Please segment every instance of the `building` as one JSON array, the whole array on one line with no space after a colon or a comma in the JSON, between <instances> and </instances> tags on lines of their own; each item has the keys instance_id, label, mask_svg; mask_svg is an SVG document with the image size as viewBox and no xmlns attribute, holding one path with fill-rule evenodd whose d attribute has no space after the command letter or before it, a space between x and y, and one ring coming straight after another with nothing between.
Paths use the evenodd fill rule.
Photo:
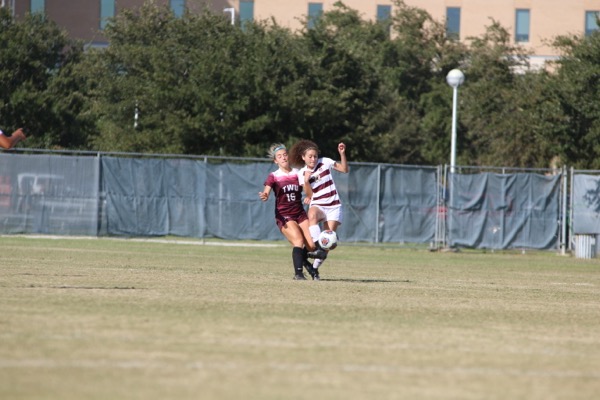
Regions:
<instances>
[{"instance_id":1,"label":"building","mask_svg":"<svg viewBox=\"0 0 600 400\"><path fill-rule=\"evenodd\" d=\"M557 58L557 52L548 44L555 36L567 34L588 34L598 28L596 16L600 10L600 0L404 0L407 5L426 9L435 20L446 21L448 34L462 40L471 36L480 36L493 18L512 33L514 41L533 53L531 60L533 66L542 66L546 60ZM107 19L117 14L121 10L141 5L146 0L0 0L2 6L11 8L17 18L28 12L42 12L67 30L72 37L84 40L94 47L107 44L102 32ZM303 20L311 24L311 19L333 7L337 0L154 0L156 4L169 6L177 15L181 15L186 7L193 11L202 9L206 2L215 10L233 18L237 21L274 19L281 25L296 30L303 28ZM386 19L393 11L394 4L389 0L343 0L345 5L360 12L365 19Z\"/></svg>"}]
</instances>

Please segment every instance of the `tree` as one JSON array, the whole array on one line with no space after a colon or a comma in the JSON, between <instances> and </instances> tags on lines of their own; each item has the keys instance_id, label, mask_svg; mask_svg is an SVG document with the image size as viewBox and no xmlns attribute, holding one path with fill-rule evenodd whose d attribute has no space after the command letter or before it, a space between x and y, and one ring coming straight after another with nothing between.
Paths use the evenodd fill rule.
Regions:
<instances>
[{"instance_id":1,"label":"tree","mask_svg":"<svg viewBox=\"0 0 600 400\"><path fill-rule=\"evenodd\" d=\"M230 25L227 19L208 10L200 14L187 14L178 19L166 8L147 3L138 13L124 12L107 25L106 34L111 43L109 48L92 54L89 63L97 82L89 93L97 105L90 109L98 116L100 134L92 141L95 147L104 150L136 151L241 156L262 156L270 141L283 141L291 134L290 127L297 126L303 79L310 68L303 49L297 49L301 44L288 30L262 23L247 24L242 28ZM136 105L139 112L138 126L133 128Z\"/></svg>"},{"instance_id":2,"label":"tree","mask_svg":"<svg viewBox=\"0 0 600 400\"><path fill-rule=\"evenodd\" d=\"M551 157L551 144L548 140L548 131L547 110L553 108L544 89L548 76L545 72L530 71L526 52L517 46L512 46L510 34L493 20L482 37L472 38L469 55L464 68L467 79L461 97L461 118L464 135L460 140L464 143L460 163L467 165L499 165L511 167L548 167Z\"/></svg>"},{"instance_id":3,"label":"tree","mask_svg":"<svg viewBox=\"0 0 600 400\"><path fill-rule=\"evenodd\" d=\"M582 169L600 169L600 104L597 98L597 94L600 89L600 33L596 32L587 37L572 36L563 36L556 38L554 45L564 53L557 63L557 70L547 89L554 97L558 105L547 117L552 118L557 122L553 130L557 151L563 163Z\"/></svg>"},{"instance_id":4,"label":"tree","mask_svg":"<svg viewBox=\"0 0 600 400\"><path fill-rule=\"evenodd\" d=\"M244 156L262 156L271 142L291 144L300 138L313 139L325 154L334 154L338 141L346 141L350 160L412 164L439 164L449 162L452 90L445 82L450 69L461 68L467 77L459 95L458 163L464 165L496 165L520 167L546 167L555 156L581 167L596 167L600 146L600 109L594 96L599 84L600 39L595 34L588 38L562 37L556 43L566 54L557 64L556 73L529 71L525 50L511 44L510 34L494 20L484 35L461 42L447 38L445 26L421 9L407 6L402 0L394 0L394 14L388 22L364 21L357 12L338 2L309 28L296 34L272 21L260 21L232 27L227 16L206 10L176 17L168 7L149 2L136 11L124 9L104 29L110 44L107 48L84 50L40 14L30 15L17 24L4 8L0 10L0 21L5 27L0 34L0 108L5 131L24 125L37 134L26 144L39 147L119 151Z\"/></svg>"},{"instance_id":5,"label":"tree","mask_svg":"<svg viewBox=\"0 0 600 400\"><path fill-rule=\"evenodd\" d=\"M69 97L66 88L57 82L65 76L65 71L78 62L82 53L81 45L68 39L66 32L60 30L57 25L40 14L27 14L22 21L15 21L6 8L0 8L0 24L3 28L0 32L0 112L2 116L2 127L9 132L19 127L25 127L33 134L24 145L31 147L75 147L82 140L76 125L69 123L80 101L74 96Z\"/></svg>"},{"instance_id":6,"label":"tree","mask_svg":"<svg viewBox=\"0 0 600 400\"><path fill-rule=\"evenodd\" d=\"M379 106L378 97L379 78L374 62L376 54L382 43L388 40L385 30L381 25L363 22L357 12L338 2L332 10L325 13L317 20L313 28L304 30L301 38L310 57L311 72L303 79L304 95L304 105L298 131L298 135L304 138L314 140L325 153L335 154L339 141L345 141L348 146L349 158L355 160L366 160L373 149L373 139L367 125L368 116Z\"/></svg>"},{"instance_id":7,"label":"tree","mask_svg":"<svg viewBox=\"0 0 600 400\"><path fill-rule=\"evenodd\" d=\"M450 150L451 97L448 96L448 88L445 82L446 74L461 63L465 56L466 49L461 43L446 38L444 25L436 21L425 11L416 7L407 6L403 1L395 1L395 12L392 19L390 40L384 42L373 56L378 61L377 71L381 78L381 83L378 94L378 101L382 106L369 116L371 132L378 138L375 142L375 150L369 155L371 160L378 161L411 164L435 164L447 161Z\"/></svg>"},{"instance_id":8,"label":"tree","mask_svg":"<svg viewBox=\"0 0 600 400\"><path fill-rule=\"evenodd\" d=\"M126 9L107 25L105 32L110 42L108 49L93 50L88 53L86 66L88 85L87 89L90 100L89 112L97 119L97 135L91 138L91 145L97 149L107 151L122 151L179 153L184 150L183 139L187 129L194 128L194 121L190 121L189 115L196 105L193 91L194 81L190 75L194 67L194 59L187 50L194 37L182 33L189 24L187 19L179 20L165 7L160 8L148 3L137 13Z\"/></svg>"}]
</instances>

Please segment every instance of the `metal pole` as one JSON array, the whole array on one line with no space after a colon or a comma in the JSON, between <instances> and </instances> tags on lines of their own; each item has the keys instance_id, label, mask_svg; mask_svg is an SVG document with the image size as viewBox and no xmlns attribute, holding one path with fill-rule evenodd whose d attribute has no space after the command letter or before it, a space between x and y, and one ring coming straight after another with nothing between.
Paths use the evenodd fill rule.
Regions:
<instances>
[{"instance_id":1,"label":"metal pole","mask_svg":"<svg viewBox=\"0 0 600 400\"><path fill-rule=\"evenodd\" d=\"M562 223L561 254L564 255L566 254L566 249L567 215L567 178L568 178L566 166L563 166L562 173L563 188L562 205Z\"/></svg>"},{"instance_id":2,"label":"metal pole","mask_svg":"<svg viewBox=\"0 0 600 400\"><path fill-rule=\"evenodd\" d=\"M444 247L448 247L451 236L451 229L450 208L452 204L452 189L450 185L450 179L454 175L448 174L448 167L446 164L444 167L444 183L445 181L444 190L444 204L446 205L446 209L444 231ZM448 201L445 199L448 198Z\"/></svg>"},{"instance_id":3,"label":"metal pole","mask_svg":"<svg viewBox=\"0 0 600 400\"><path fill-rule=\"evenodd\" d=\"M573 196L574 190L574 179L575 171L573 167L571 167L570 176L570 188L569 213L570 219L569 217L568 232L569 232L568 237L567 247L571 252L573 249L573 236L574 232L573 232L574 200Z\"/></svg>"},{"instance_id":4,"label":"metal pole","mask_svg":"<svg viewBox=\"0 0 600 400\"><path fill-rule=\"evenodd\" d=\"M445 191L443 183L442 172L442 166L438 164L436 171L436 209L435 230L434 247L438 249L443 246L442 229L442 217L441 213L444 208L443 197Z\"/></svg>"},{"instance_id":5,"label":"metal pole","mask_svg":"<svg viewBox=\"0 0 600 400\"><path fill-rule=\"evenodd\" d=\"M377 164L377 187L376 191L377 195L376 203L375 222L376 235L375 236L375 243L379 243L380 239L380 206L381 198L380 200L381 192L381 164Z\"/></svg>"},{"instance_id":6,"label":"metal pole","mask_svg":"<svg viewBox=\"0 0 600 400\"><path fill-rule=\"evenodd\" d=\"M452 123L451 146L451 160L450 165L451 173L455 173L456 158L457 124L457 110L458 88L463 83L465 78L463 73L458 69L453 69L447 74L446 79L447 82L453 89Z\"/></svg>"},{"instance_id":7,"label":"metal pole","mask_svg":"<svg viewBox=\"0 0 600 400\"><path fill-rule=\"evenodd\" d=\"M455 173L456 157L456 151L457 129L457 107L458 89L458 85L453 88L453 98L452 121L452 125L451 148L451 173Z\"/></svg>"}]
</instances>

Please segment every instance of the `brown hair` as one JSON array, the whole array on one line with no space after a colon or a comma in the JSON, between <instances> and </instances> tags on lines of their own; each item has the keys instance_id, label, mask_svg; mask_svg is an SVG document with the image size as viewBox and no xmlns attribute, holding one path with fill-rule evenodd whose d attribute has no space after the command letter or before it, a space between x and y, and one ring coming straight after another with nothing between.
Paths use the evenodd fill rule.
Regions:
<instances>
[{"instance_id":1,"label":"brown hair","mask_svg":"<svg viewBox=\"0 0 600 400\"><path fill-rule=\"evenodd\" d=\"M304 167L305 163L302 157L307 151L312 149L316 151L318 155L319 149L317 145L313 142L309 140L301 140L294 144L289 151L289 155L288 159L290 163L293 167Z\"/></svg>"}]
</instances>

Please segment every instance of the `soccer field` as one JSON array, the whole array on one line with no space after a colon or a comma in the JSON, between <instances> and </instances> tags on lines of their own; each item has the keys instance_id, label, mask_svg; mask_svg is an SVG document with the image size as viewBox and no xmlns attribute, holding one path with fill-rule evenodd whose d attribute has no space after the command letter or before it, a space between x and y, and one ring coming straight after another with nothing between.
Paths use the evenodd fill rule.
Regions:
<instances>
[{"instance_id":1,"label":"soccer field","mask_svg":"<svg viewBox=\"0 0 600 400\"><path fill-rule=\"evenodd\" d=\"M63 239L2 237L0 263L0 399L339 399L597 399L600 392L600 260L581 260L551 252L507 253L466 252L444 253L382 247L340 245L322 266L321 281L292 281L291 248L282 242L272 246L238 246L103 239Z\"/></svg>"}]
</instances>

